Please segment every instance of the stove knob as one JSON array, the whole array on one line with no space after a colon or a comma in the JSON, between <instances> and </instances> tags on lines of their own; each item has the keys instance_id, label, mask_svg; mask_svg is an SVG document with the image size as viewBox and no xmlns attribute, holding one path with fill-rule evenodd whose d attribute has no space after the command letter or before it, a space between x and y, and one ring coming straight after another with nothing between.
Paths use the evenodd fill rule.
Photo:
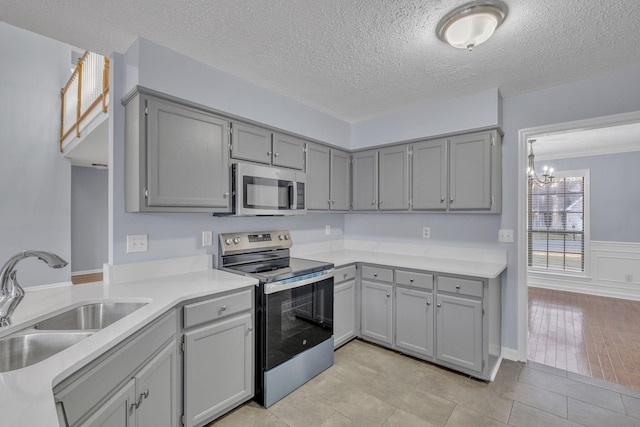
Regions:
<instances>
[{"instance_id":1,"label":"stove knob","mask_svg":"<svg viewBox=\"0 0 640 427\"><path fill-rule=\"evenodd\" d=\"M285 240L289 240L289 236L286 234L285 233L284 238Z\"/></svg>"},{"instance_id":2,"label":"stove knob","mask_svg":"<svg viewBox=\"0 0 640 427\"><path fill-rule=\"evenodd\" d=\"M227 238L226 240L225 238L225 243L226 245L230 245L232 243L232 239L231 238Z\"/></svg>"},{"instance_id":3,"label":"stove knob","mask_svg":"<svg viewBox=\"0 0 640 427\"><path fill-rule=\"evenodd\" d=\"M278 239L281 241L285 239L286 238L282 235L278 235Z\"/></svg>"},{"instance_id":4,"label":"stove knob","mask_svg":"<svg viewBox=\"0 0 640 427\"><path fill-rule=\"evenodd\" d=\"M240 243L240 239L239 237L235 237L233 240L234 245L235 244L239 244Z\"/></svg>"}]
</instances>

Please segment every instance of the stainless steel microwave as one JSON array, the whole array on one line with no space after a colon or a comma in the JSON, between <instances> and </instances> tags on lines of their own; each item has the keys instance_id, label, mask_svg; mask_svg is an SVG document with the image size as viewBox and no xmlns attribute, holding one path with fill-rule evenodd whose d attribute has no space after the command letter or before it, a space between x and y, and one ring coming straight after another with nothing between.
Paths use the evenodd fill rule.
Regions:
<instances>
[{"instance_id":1,"label":"stainless steel microwave","mask_svg":"<svg viewBox=\"0 0 640 427\"><path fill-rule=\"evenodd\" d=\"M232 163L233 214L240 216L275 215L298 215L306 213L305 194L306 175L304 172L280 168L244 163Z\"/></svg>"}]
</instances>

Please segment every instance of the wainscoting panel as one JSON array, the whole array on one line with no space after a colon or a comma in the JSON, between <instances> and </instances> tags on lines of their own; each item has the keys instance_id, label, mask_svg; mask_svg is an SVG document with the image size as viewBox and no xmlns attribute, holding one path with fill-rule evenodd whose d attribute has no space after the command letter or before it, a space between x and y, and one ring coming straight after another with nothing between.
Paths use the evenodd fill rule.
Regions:
<instances>
[{"instance_id":1,"label":"wainscoting panel","mask_svg":"<svg viewBox=\"0 0 640 427\"><path fill-rule=\"evenodd\" d=\"M559 274L543 272L529 272L528 277L528 284L532 286L583 293L627 299L640 300L640 243L591 241L590 246L588 276L576 276L565 274Z\"/></svg>"}]
</instances>

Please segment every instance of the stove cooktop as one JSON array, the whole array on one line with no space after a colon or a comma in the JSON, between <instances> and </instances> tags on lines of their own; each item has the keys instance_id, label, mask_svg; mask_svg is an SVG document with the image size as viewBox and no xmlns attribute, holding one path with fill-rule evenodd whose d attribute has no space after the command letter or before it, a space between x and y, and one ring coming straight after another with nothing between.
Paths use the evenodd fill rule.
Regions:
<instances>
[{"instance_id":1,"label":"stove cooktop","mask_svg":"<svg viewBox=\"0 0 640 427\"><path fill-rule=\"evenodd\" d=\"M250 264L228 267L228 269L242 272L256 278L263 284L275 282L298 276L306 275L331 269L335 266L330 263L291 257L278 264L264 263L254 264Z\"/></svg>"}]
</instances>

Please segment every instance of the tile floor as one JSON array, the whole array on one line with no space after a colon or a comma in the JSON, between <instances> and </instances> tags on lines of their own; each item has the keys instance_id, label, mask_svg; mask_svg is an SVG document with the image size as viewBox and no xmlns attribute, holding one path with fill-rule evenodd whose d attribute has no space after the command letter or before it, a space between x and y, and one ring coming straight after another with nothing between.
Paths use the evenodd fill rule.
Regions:
<instances>
[{"instance_id":1,"label":"tile floor","mask_svg":"<svg viewBox=\"0 0 640 427\"><path fill-rule=\"evenodd\" d=\"M300 427L325 426L444 426L448 427L469 426L491 427L502 426L640 426L640 391L535 363L526 364L504 361L494 382L486 383L359 340L354 340L335 351L335 365L266 410L252 402L245 404L213 423L209 427L283 426Z\"/></svg>"},{"instance_id":2,"label":"tile floor","mask_svg":"<svg viewBox=\"0 0 640 427\"><path fill-rule=\"evenodd\" d=\"M528 359L542 364L623 385L640 390L640 301L634 301L538 288L529 287L529 326Z\"/></svg>"}]
</instances>

